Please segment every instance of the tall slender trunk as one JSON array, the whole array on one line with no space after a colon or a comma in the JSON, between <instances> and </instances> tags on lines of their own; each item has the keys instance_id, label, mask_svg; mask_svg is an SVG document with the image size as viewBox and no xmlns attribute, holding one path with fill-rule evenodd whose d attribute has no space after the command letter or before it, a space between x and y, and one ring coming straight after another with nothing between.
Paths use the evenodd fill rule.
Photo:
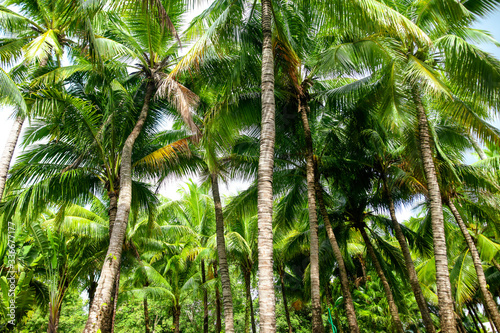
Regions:
<instances>
[{"instance_id":1,"label":"tall slender trunk","mask_svg":"<svg viewBox=\"0 0 500 333\"><path fill-rule=\"evenodd\" d=\"M282 269L281 268L279 273L280 277L280 280L282 293L283 303L284 308L287 322L288 328L289 333L292 333L293 331L290 319L289 309L288 307L285 289L284 280L284 270Z\"/></svg>"},{"instance_id":2,"label":"tall slender trunk","mask_svg":"<svg viewBox=\"0 0 500 333\"><path fill-rule=\"evenodd\" d=\"M350 292L349 283L347 272L341 251L332 228L324 202L322 189L319 180L319 174L316 167L315 178L315 184L317 200L323 220L332 249L335 258L340 272L340 278L342 294L343 295L349 329L350 333L359 333L359 327L358 325L352 296Z\"/></svg>"},{"instance_id":3,"label":"tall slender trunk","mask_svg":"<svg viewBox=\"0 0 500 333\"><path fill-rule=\"evenodd\" d=\"M273 196L272 182L273 178L275 131L275 109L274 86L274 65L272 39L272 5L271 0L262 0L262 27L263 37L262 60L262 75L261 80L262 90L262 112L260 146L258 173L258 254L259 294L260 333L272 333L276 332L275 297L273 275L273 232L272 228Z\"/></svg>"},{"instance_id":4,"label":"tall slender trunk","mask_svg":"<svg viewBox=\"0 0 500 333\"><path fill-rule=\"evenodd\" d=\"M208 333L208 293L205 286L205 288L203 292L203 306L204 310L203 323L203 331L204 333ZM201 265L202 283L205 284L206 282L205 263L203 259L201 261Z\"/></svg>"},{"instance_id":5,"label":"tall slender trunk","mask_svg":"<svg viewBox=\"0 0 500 333\"><path fill-rule=\"evenodd\" d=\"M89 311L89 316L86 325L84 329L84 333L95 333L102 328L104 322L112 320L108 315L108 308L111 302L113 286L114 286L119 269L119 264L121 260L122 249L130 210L132 195L132 152L134 144L142 129L147 117L150 102L154 92L154 84L151 80L147 85L143 106L138 119L132 131L126 140L122 152L122 159L120 171L120 192L118 202L117 214L110 242L94 299Z\"/></svg>"},{"instance_id":6,"label":"tall slender trunk","mask_svg":"<svg viewBox=\"0 0 500 333\"><path fill-rule=\"evenodd\" d=\"M118 206L118 196L116 192L112 191L108 192L108 197L110 201L108 212L109 218L109 233L110 239L111 241L111 236L116 217Z\"/></svg>"},{"instance_id":7,"label":"tall slender trunk","mask_svg":"<svg viewBox=\"0 0 500 333\"><path fill-rule=\"evenodd\" d=\"M215 331L216 333L220 333L221 331L221 309L220 298L220 294L218 286L217 285L215 289L216 297L216 324ZM214 262L213 266L215 279L216 278L218 277L217 268L217 264Z\"/></svg>"},{"instance_id":8,"label":"tall slender trunk","mask_svg":"<svg viewBox=\"0 0 500 333\"><path fill-rule=\"evenodd\" d=\"M119 291L119 285L121 264L120 262L116 279L112 292L112 298L113 306L108 308L109 313L107 315L112 319L104 322L101 331L104 333L114 333L115 320L116 316L117 302ZM110 201L108 212L109 218L109 237L111 241L112 232L114 224L116 219L117 205L117 201L118 197L117 194L119 191L114 192L108 192L108 197Z\"/></svg>"},{"instance_id":9,"label":"tall slender trunk","mask_svg":"<svg viewBox=\"0 0 500 333\"><path fill-rule=\"evenodd\" d=\"M469 140L472 144L476 152L481 160L485 160L487 157L482 148L473 136L474 135L469 134L468 136Z\"/></svg>"},{"instance_id":10,"label":"tall slender trunk","mask_svg":"<svg viewBox=\"0 0 500 333\"><path fill-rule=\"evenodd\" d=\"M11 161L17 144L18 140L24 121L24 117L18 115L15 119L8 137L7 142L4 147L4 148L0 162L0 201L2 200L8 173Z\"/></svg>"},{"instance_id":11,"label":"tall slender trunk","mask_svg":"<svg viewBox=\"0 0 500 333\"><path fill-rule=\"evenodd\" d=\"M219 262L223 300L224 312L225 332L230 333L234 332L233 307L230 279L226 253L224 230L224 221L218 183L218 178L217 174L213 173L211 175L212 190L215 208L216 224L216 232L217 250Z\"/></svg>"},{"instance_id":12,"label":"tall slender trunk","mask_svg":"<svg viewBox=\"0 0 500 333\"><path fill-rule=\"evenodd\" d=\"M121 262L118 268L118 271L114 288L113 293L113 305L111 315L111 324L109 328L109 333L114 333L114 331L116 320L117 303L119 294L119 286L121 270Z\"/></svg>"},{"instance_id":13,"label":"tall slender trunk","mask_svg":"<svg viewBox=\"0 0 500 333\"><path fill-rule=\"evenodd\" d=\"M250 321L252 329L252 333L257 333L255 322L254 314L253 303L251 295L251 290L250 286L251 282L251 274L250 270L246 270L244 276L245 280L246 298L247 305L246 303L246 308L249 309L250 315Z\"/></svg>"},{"instance_id":14,"label":"tall slender trunk","mask_svg":"<svg viewBox=\"0 0 500 333\"><path fill-rule=\"evenodd\" d=\"M145 328L145 333L150 333L150 320L149 316L148 307L147 296L144 296L143 303L144 312Z\"/></svg>"},{"instance_id":15,"label":"tall slender trunk","mask_svg":"<svg viewBox=\"0 0 500 333\"><path fill-rule=\"evenodd\" d=\"M473 311L472 311L470 306L467 302L466 305L467 308L469 313L469 318L470 316L475 327L478 332L481 332L480 328Z\"/></svg>"},{"instance_id":16,"label":"tall slender trunk","mask_svg":"<svg viewBox=\"0 0 500 333\"><path fill-rule=\"evenodd\" d=\"M180 316L181 310L180 305L176 305L173 309L173 322L175 329L175 333L180 333Z\"/></svg>"},{"instance_id":17,"label":"tall slender trunk","mask_svg":"<svg viewBox=\"0 0 500 333\"><path fill-rule=\"evenodd\" d=\"M310 231L310 269L311 291L312 319L312 332L316 333L320 333L324 332L324 326L322 320L321 300L320 291L319 258L318 220L317 216L315 190L314 170L313 149L312 137L307 115L309 110L307 92L305 88L301 87L301 91L298 98L299 108L299 112L301 116L304 130L304 136L306 144L306 173L308 193L308 207Z\"/></svg>"},{"instance_id":18,"label":"tall slender trunk","mask_svg":"<svg viewBox=\"0 0 500 333\"><path fill-rule=\"evenodd\" d=\"M413 99L417 110L419 131L420 147L425 176L427 181L431 217L436 273L436 282L441 329L442 333L456 333L456 324L454 312L454 305L452 297L449 274L447 252L441 196L437 175L432 154L431 139L426 112L419 93L415 86L413 89Z\"/></svg>"},{"instance_id":19,"label":"tall slender trunk","mask_svg":"<svg viewBox=\"0 0 500 333\"><path fill-rule=\"evenodd\" d=\"M482 264L477 248L462 218L453 202L449 199L446 199L445 202L452 212L466 241L468 247L471 255L476 272L480 289L483 296L485 306L490 315L493 322L497 330L500 331L500 315L496 303L487 287L487 283Z\"/></svg>"},{"instance_id":20,"label":"tall slender trunk","mask_svg":"<svg viewBox=\"0 0 500 333\"><path fill-rule=\"evenodd\" d=\"M399 316L398 311L390 286L384 273L380 263L375 253L374 249L368 236L366 232L364 224L359 227L359 230L365 243L366 248L369 255L375 267L376 272L380 279L384 289L388 303L390 312L394 323L396 331L400 333L404 333L404 329Z\"/></svg>"},{"instance_id":21,"label":"tall slender trunk","mask_svg":"<svg viewBox=\"0 0 500 333\"><path fill-rule=\"evenodd\" d=\"M385 173L382 177L384 189L388 199L390 214L394 231L399 244L402 251L405 262L406 270L410 283L412 289L422 317L425 328L428 333L435 333L436 331L430 315L426 301L423 295L415 268L408 245L408 244L399 224L396 216L394 203L391 191L390 191L388 187Z\"/></svg>"},{"instance_id":22,"label":"tall slender trunk","mask_svg":"<svg viewBox=\"0 0 500 333\"><path fill-rule=\"evenodd\" d=\"M473 304L471 304L471 308L473 311L478 321L481 326L482 329L484 333L488 332L485 327L475 308Z\"/></svg>"}]
</instances>

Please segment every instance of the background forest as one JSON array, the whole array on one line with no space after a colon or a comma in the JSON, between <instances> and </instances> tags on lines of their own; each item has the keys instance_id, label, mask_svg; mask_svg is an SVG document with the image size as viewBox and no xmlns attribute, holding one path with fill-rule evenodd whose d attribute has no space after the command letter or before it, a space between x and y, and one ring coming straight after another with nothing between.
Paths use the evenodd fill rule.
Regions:
<instances>
[{"instance_id":1,"label":"background forest","mask_svg":"<svg viewBox=\"0 0 500 333\"><path fill-rule=\"evenodd\" d=\"M0 6L0 101L15 120L0 161L0 332L177 332L263 332L352 332L500 332L500 131L494 124L500 110L500 60L480 47L500 48L490 32L476 28L478 22L499 9L499 0L401 0L261 1L227 0L201 1L163 0L6 0ZM184 180L175 199L162 195L180 179ZM412 207L415 216L403 222L397 213ZM226 186L244 188L235 195L224 196ZM193 8L204 8L197 16L188 15Z\"/></svg>"}]
</instances>

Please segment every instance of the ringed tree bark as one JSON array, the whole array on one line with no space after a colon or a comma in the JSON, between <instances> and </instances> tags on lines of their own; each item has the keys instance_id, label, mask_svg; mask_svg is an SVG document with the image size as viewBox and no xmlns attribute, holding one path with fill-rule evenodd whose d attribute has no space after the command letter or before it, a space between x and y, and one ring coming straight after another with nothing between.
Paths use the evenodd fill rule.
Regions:
<instances>
[{"instance_id":1,"label":"ringed tree bark","mask_svg":"<svg viewBox=\"0 0 500 333\"><path fill-rule=\"evenodd\" d=\"M262 0L262 30L263 34L261 91L262 111L259 164L258 169L258 251L259 293L260 333L276 333L275 298L273 275L273 232L272 228L273 196L272 184L274 159L275 127L274 69L273 49L272 40L272 5L271 0Z\"/></svg>"},{"instance_id":2,"label":"ringed tree bark","mask_svg":"<svg viewBox=\"0 0 500 333\"><path fill-rule=\"evenodd\" d=\"M18 140L24 121L24 117L20 116L17 116L14 121L1 157L0 164L0 201L2 200L8 173L11 161L17 144Z\"/></svg>"},{"instance_id":3,"label":"ringed tree bark","mask_svg":"<svg viewBox=\"0 0 500 333\"><path fill-rule=\"evenodd\" d=\"M309 106L308 105L309 95L307 91L307 82L305 81L300 87L298 99L298 106L302 121L304 130L304 136L306 144L306 173L308 193L308 207L310 230L310 268L311 290L312 316L312 332L316 333L320 333L324 332L322 317L320 289L319 260L318 217L317 216L315 190L313 148L312 137L308 119Z\"/></svg>"},{"instance_id":4,"label":"ringed tree bark","mask_svg":"<svg viewBox=\"0 0 500 333\"><path fill-rule=\"evenodd\" d=\"M430 208L434 250L436 273L436 282L441 329L443 333L456 333L456 322L449 274L447 252L441 194L432 153L431 138L426 112L417 87L412 88L413 101L417 110L420 146L423 166L428 189L428 196L430 203Z\"/></svg>"},{"instance_id":5,"label":"ringed tree bark","mask_svg":"<svg viewBox=\"0 0 500 333\"><path fill-rule=\"evenodd\" d=\"M132 192L132 152L134 144L142 129L146 120L151 100L155 89L155 85L153 81L149 81L147 84L143 105L138 119L132 131L126 139L122 152L122 159L120 173L120 191L117 212L109 247L106 256L92 304L89 310L89 315L83 333L96 333L104 327L110 325L105 322L112 320L108 315L111 302L113 288L115 284L121 258L123 244L131 206Z\"/></svg>"},{"instance_id":6,"label":"ringed tree bark","mask_svg":"<svg viewBox=\"0 0 500 333\"><path fill-rule=\"evenodd\" d=\"M486 279L479 254L476 246L458 210L451 199L445 199L445 203L450 209L457 222L462 233L465 239L471 255L476 272L481 292L483 296L485 306L497 331L500 331L500 314L498 310L498 307L493 297L488 289Z\"/></svg>"},{"instance_id":7,"label":"ringed tree bark","mask_svg":"<svg viewBox=\"0 0 500 333\"><path fill-rule=\"evenodd\" d=\"M390 215L394 231L404 257L406 270L410 283L413 292L422 317L423 322L427 332L430 333L435 333L436 331L430 315L426 300L423 295L410 251L406 239L398 222L395 211L395 207L392 194L387 183L387 177L385 173L382 175L383 187L388 199Z\"/></svg>"},{"instance_id":8,"label":"ringed tree bark","mask_svg":"<svg viewBox=\"0 0 500 333\"><path fill-rule=\"evenodd\" d=\"M366 248L369 255L375 267L377 273L382 283L387 300L389 305L389 309L397 332L401 333L405 332L401 321L399 315L397 307L389 284L379 261L375 253L375 251L367 234L366 231L364 222L361 222L358 228L360 232L365 243Z\"/></svg>"},{"instance_id":9,"label":"ringed tree bark","mask_svg":"<svg viewBox=\"0 0 500 333\"><path fill-rule=\"evenodd\" d=\"M335 258L340 272L340 276L341 288L345 306L347 319L350 332L355 333L359 333L359 328L357 320L352 296L350 292L349 283L347 272L341 251L332 228L323 198L323 191L319 181L319 171L315 162L315 182L316 196L325 227L332 249Z\"/></svg>"},{"instance_id":10,"label":"ringed tree bark","mask_svg":"<svg viewBox=\"0 0 500 333\"><path fill-rule=\"evenodd\" d=\"M217 250L219 262L223 300L224 312L225 332L230 333L234 332L233 307L230 278L226 252L224 230L224 222L222 206L219 190L217 174L213 173L211 175L212 190L214 202L216 219L216 228Z\"/></svg>"}]
</instances>

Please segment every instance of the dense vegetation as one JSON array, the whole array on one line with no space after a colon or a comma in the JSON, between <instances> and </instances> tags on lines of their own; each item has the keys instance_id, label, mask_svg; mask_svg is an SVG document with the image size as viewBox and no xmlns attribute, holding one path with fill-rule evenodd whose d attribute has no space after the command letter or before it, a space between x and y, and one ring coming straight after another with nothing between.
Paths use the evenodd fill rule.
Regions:
<instances>
[{"instance_id":1,"label":"dense vegetation","mask_svg":"<svg viewBox=\"0 0 500 333\"><path fill-rule=\"evenodd\" d=\"M102 0L6 0L0 7L0 102L11 107L14 126L0 162L1 227L0 246L0 332L261 332L486 332L486 325L500 332L500 131L489 123L500 112L500 61L477 46L480 42L499 45L488 32L471 28L475 22L497 9L498 0L426 0L274 1L215 0L188 23L185 14L198 3L179 0L108 1ZM196 179L185 182L174 201L160 194L179 177ZM250 185L235 196L225 197L220 189L223 183L242 183ZM400 222L396 211L413 206L417 216ZM479 161L470 164L472 153Z\"/></svg>"}]
</instances>

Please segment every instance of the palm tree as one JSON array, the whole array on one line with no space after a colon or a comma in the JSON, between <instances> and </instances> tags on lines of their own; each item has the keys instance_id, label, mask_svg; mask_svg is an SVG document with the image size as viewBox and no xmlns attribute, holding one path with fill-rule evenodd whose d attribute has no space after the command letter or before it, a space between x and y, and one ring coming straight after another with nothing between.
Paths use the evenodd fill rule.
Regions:
<instances>
[{"instance_id":1,"label":"palm tree","mask_svg":"<svg viewBox=\"0 0 500 333\"><path fill-rule=\"evenodd\" d=\"M132 153L135 142L141 133L148 116L149 111L155 95L169 98L180 112L193 131L198 131L190 116L190 108L196 103L196 96L176 81L168 77L165 72L168 67L171 54L169 44L172 39L170 35L153 15L133 15L132 11L125 19L130 24L126 27L117 25L110 27L117 39L134 54L136 59L140 62L137 73L144 90L143 102L133 128L124 143L121 156L120 177L120 190L115 225L111 236L109 249L106 257L109 264L104 265L94 299L90 310L85 332L97 332L111 318L99 314L108 312L107 308L110 301L113 288L117 276L129 213L132 196ZM168 14L172 22L177 22L177 19L182 12L182 8L171 6Z\"/></svg>"},{"instance_id":2,"label":"palm tree","mask_svg":"<svg viewBox=\"0 0 500 333\"><path fill-rule=\"evenodd\" d=\"M262 0L262 33L263 37L262 48L262 71L261 84L262 112L260 146L258 174L258 197L257 201L258 209L258 248L259 296L260 330L264 333L274 333L276 330L275 303L272 260L273 250L272 218L273 214L273 191L272 187L273 177L275 134L275 110L274 87L274 67L272 39L272 0Z\"/></svg>"}]
</instances>

